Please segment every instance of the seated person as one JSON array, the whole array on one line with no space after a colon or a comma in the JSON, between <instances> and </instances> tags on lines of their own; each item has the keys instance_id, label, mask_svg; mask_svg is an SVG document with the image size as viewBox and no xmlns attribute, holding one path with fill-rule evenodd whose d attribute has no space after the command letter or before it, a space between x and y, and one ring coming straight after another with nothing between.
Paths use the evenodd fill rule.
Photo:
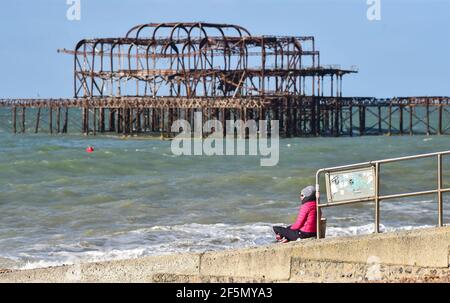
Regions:
<instances>
[{"instance_id":1,"label":"seated person","mask_svg":"<svg viewBox=\"0 0 450 303\"><path fill-rule=\"evenodd\" d=\"M275 226L273 227L274 233L275 231L277 241L284 243L291 241L294 241L300 238L301 239L313 237L316 237L317 228L316 224L317 220L316 216L317 212L316 207L316 191L314 186L308 186L302 190L300 195L301 205L297 218L294 224L287 227Z\"/></svg>"}]
</instances>

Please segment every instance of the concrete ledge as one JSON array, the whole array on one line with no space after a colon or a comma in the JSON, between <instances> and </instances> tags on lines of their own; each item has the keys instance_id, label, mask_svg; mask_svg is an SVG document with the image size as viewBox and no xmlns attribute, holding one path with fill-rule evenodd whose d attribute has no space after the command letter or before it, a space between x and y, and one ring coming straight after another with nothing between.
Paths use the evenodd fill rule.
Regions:
<instances>
[{"instance_id":1,"label":"concrete ledge","mask_svg":"<svg viewBox=\"0 0 450 303\"><path fill-rule=\"evenodd\" d=\"M78 264L48 268L18 271L8 272L0 275L0 282L100 282L153 282L153 275L156 273L172 273L192 275L199 274L199 270L200 254L182 254L178 255L152 256L129 260L112 261L104 262Z\"/></svg>"},{"instance_id":2,"label":"concrete ledge","mask_svg":"<svg viewBox=\"0 0 450 303\"><path fill-rule=\"evenodd\" d=\"M205 276L212 275L238 277L252 277L260 279L283 280L288 280L290 276L291 261L292 253L292 248L291 244L285 245L278 244L262 248L235 250L220 252L209 252L202 255L200 266L200 274Z\"/></svg>"},{"instance_id":3,"label":"concrete ledge","mask_svg":"<svg viewBox=\"0 0 450 303\"><path fill-rule=\"evenodd\" d=\"M443 227L390 233L317 240L311 239L283 244L275 244L256 248L211 252L200 254L183 254L160 256L153 256L130 260L90 263L50 268L0 273L0 282L101 282L208 281L356 281L367 280L371 264L376 263L382 265L382 279L394 279L405 276L410 277L413 272L417 278L428 274L445 274L449 264L450 227Z\"/></svg>"}]
</instances>

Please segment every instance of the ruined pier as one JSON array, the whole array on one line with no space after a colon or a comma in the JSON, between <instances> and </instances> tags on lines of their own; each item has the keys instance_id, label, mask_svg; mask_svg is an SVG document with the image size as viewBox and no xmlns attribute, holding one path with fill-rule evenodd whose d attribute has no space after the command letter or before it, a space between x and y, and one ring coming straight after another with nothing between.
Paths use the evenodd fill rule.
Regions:
<instances>
[{"instance_id":1,"label":"ruined pier","mask_svg":"<svg viewBox=\"0 0 450 303\"><path fill-rule=\"evenodd\" d=\"M75 132L94 135L108 133L128 135L149 134L171 137L175 135L171 130L172 121L184 119L192 123L194 112L201 111L205 120L232 120L279 120L281 137L316 136L343 136L385 134L391 135L436 134L450 134L450 97L400 97L381 99L366 97L343 97L343 77L357 72L356 68L343 69L337 65L322 65L314 36L254 36L246 29L237 25L202 23L150 23L135 26L128 31L124 37L114 38L84 39L78 42L73 50L62 49L58 51L73 57L74 90L72 99L0 99L0 128L6 128L15 133L44 132L53 134Z\"/></svg>"}]
</instances>

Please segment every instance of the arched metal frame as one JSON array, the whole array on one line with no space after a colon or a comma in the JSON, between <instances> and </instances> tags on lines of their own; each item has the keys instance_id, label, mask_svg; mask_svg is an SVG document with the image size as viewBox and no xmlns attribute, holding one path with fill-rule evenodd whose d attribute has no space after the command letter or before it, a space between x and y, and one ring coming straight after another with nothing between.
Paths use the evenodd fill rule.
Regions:
<instances>
[{"instance_id":1,"label":"arched metal frame","mask_svg":"<svg viewBox=\"0 0 450 303\"><path fill-rule=\"evenodd\" d=\"M278 36L252 36L249 31L239 25L203 23L151 23L137 25L130 29L123 38L84 39L77 44L74 51L74 97L102 97L105 92L105 87L109 87L108 96L179 97L228 97L307 96L320 96L329 91L320 85L324 76L340 79L342 75L354 72L333 67L320 66L320 54L315 48L314 37ZM158 36L164 28L169 33L165 36ZM104 58L109 57L109 69ZM135 82L135 86L129 86L130 81Z\"/></svg>"}]
</instances>

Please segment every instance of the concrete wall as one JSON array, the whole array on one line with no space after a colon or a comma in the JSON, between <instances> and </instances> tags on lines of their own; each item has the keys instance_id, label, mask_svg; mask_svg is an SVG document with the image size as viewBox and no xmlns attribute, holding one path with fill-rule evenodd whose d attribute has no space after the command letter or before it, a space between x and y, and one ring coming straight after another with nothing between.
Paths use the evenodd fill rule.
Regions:
<instances>
[{"instance_id":1,"label":"concrete wall","mask_svg":"<svg viewBox=\"0 0 450 303\"><path fill-rule=\"evenodd\" d=\"M406 265L391 265L373 262L365 263L344 262L332 260L311 260L298 258L294 258L292 262L291 273L289 281L294 282L355 282L378 281L400 281L405 279L418 280L425 280L428 278L448 277L450 272L448 268L421 267Z\"/></svg>"},{"instance_id":2,"label":"concrete wall","mask_svg":"<svg viewBox=\"0 0 450 303\"><path fill-rule=\"evenodd\" d=\"M449 264L450 226L445 228L421 230L342 238L332 238L320 240L310 240L252 249L205 253L201 259L200 274L207 275L268 278L275 280L289 280L291 276L292 261L296 258L321 261L329 260L343 262L360 263L365 264L376 261L382 264L393 265L402 265L435 268L447 268Z\"/></svg>"},{"instance_id":3,"label":"concrete wall","mask_svg":"<svg viewBox=\"0 0 450 303\"><path fill-rule=\"evenodd\" d=\"M422 277L428 275L448 275L450 235L450 227L439 228L371 235L316 240L311 239L283 244L277 244L256 248L194 254L182 254L166 256L152 256L139 259L80 264L53 268L19 271L0 274L0 282L114 282L195 282L220 281L224 282L291 281L363 281L377 279L386 280L406 277Z\"/></svg>"}]
</instances>

